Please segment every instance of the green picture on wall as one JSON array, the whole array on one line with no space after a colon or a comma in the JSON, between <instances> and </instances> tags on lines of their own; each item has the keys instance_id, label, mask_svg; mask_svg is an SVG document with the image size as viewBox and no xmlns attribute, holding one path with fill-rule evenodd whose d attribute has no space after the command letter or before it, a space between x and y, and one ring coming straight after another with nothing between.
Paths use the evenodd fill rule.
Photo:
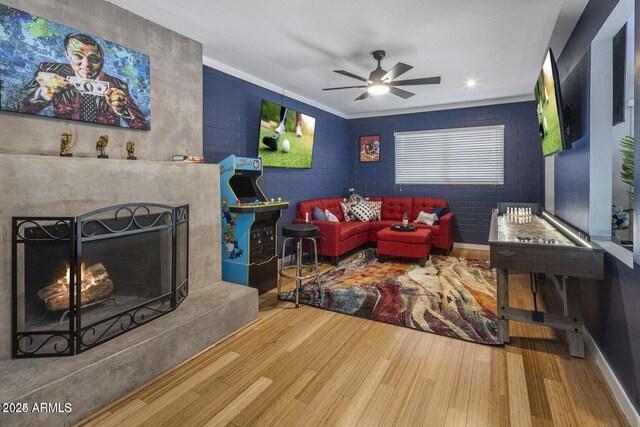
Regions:
<instances>
[{"instance_id":1,"label":"green picture on wall","mask_svg":"<svg viewBox=\"0 0 640 427\"><path fill-rule=\"evenodd\" d=\"M315 132L315 118L275 103L263 100L261 105L260 128L258 147L258 157L262 158L264 167L303 168L311 168L312 164L313 147Z\"/></svg>"},{"instance_id":2,"label":"green picture on wall","mask_svg":"<svg viewBox=\"0 0 640 427\"><path fill-rule=\"evenodd\" d=\"M558 82L556 82L557 74L554 69L555 65L551 51L549 51L545 60L534 90L537 114L542 148L544 156L550 155L563 150L562 119L560 115L560 95Z\"/></svg>"}]
</instances>

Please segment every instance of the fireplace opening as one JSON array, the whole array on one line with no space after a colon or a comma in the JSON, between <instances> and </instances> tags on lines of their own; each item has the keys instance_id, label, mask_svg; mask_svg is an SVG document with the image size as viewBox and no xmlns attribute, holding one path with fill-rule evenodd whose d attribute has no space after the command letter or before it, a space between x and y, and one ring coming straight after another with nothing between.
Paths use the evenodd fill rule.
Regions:
<instances>
[{"instance_id":1,"label":"fireplace opening","mask_svg":"<svg viewBox=\"0 0 640 427\"><path fill-rule=\"evenodd\" d=\"M188 206L173 207L153 204L130 204L105 208L72 218L22 217L13 219L14 242L13 249L14 357L74 355L113 338L175 309L188 294Z\"/></svg>"}]
</instances>

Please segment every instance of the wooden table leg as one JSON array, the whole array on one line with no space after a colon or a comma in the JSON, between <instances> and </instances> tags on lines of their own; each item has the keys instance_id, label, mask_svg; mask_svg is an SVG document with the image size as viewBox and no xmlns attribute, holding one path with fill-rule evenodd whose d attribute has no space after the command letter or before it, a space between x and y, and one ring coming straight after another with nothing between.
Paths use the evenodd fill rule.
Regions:
<instances>
[{"instance_id":1,"label":"wooden table leg","mask_svg":"<svg viewBox=\"0 0 640 427\"><path fill-rule=\"evenodd\" d=\"M580 294L579 279L574 277L565 277L564 298L565 316L569 317L571 321L582 320L581 299ZM577 327L572 330L567 332L567 338L570 354L572 357L585 358L584 337L582 327Z\"/></svg>"},{"instance_id":2,"label":"wooden table leg","mask_svg":"<svg viewBox=\"0 0 640 427\"><path fill-rule=\"evenodd\" d=\"M497 322L498 338L505 343L510 343L509 320L503 318L504 310L509 307L508 273L508 269L497 269L497 314L498 318Z\"/></svg>"}]
</instances>

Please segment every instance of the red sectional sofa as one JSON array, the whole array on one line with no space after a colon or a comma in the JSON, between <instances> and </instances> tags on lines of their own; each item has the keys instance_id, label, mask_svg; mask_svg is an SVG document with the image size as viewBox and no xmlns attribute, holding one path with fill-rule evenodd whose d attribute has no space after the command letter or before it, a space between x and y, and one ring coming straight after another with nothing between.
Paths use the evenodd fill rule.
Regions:
<instances>
[{"instance_id":1,"label":"red sectional sofa","mask_svg":"<svg viewBox=\"0 0 640 427\"><path fill-rule=\"evenodd\" d=\"M431 212L435 206L448 208L447 200L435 198L405 197L369 197L368 201L382 201L381 221L365 222L355 221L345 222L340 203L345 199L341 198L326 198L298 202L297 209L296 223L304 222L307 212L309 219L313 218L313 210L316 206L323 210L328 209L338 218L339 222L320 221L312 220L311 222L319 227L322 236L319 240L318 250L319 255L330 256L336 264L339 256L351 250L368 242L377 242L377 231L383 228L402 221L404 212L408 213L410 220L415 220L420 211ZM431 226L425 224L412 222L416 227L431 229L431 247L443 249L448 253L453 245L454 237L454 213L448 212L440 218L440 224Z\"/></svg>"}]
</instances>

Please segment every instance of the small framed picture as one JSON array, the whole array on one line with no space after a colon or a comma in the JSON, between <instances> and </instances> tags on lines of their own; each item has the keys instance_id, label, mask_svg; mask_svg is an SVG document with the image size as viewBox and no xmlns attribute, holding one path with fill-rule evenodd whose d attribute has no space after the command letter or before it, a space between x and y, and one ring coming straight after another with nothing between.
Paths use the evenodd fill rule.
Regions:
<instances>
[{"instance_id":1,"label":"small framed picture","mask_svg":"<svg viewBox=\"0 0 640 427\"><path fill-rule=\"evenodd\" d=\"M368 136L361 136L359 145L360 151L360 162L380 162L380 135L370 135Z\"/></svg>"}]
</instances>

